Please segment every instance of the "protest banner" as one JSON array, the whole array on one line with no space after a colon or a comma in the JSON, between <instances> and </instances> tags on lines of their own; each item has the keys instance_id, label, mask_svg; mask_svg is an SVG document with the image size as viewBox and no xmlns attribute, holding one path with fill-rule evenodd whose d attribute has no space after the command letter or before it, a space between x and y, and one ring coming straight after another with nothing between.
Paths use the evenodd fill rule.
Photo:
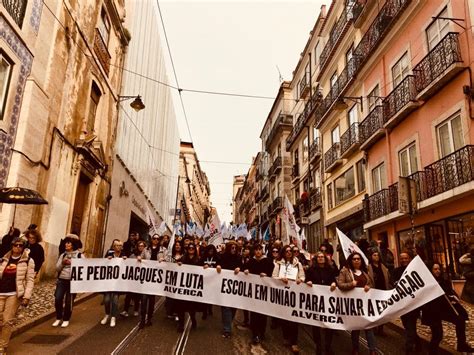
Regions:
<instances>
[{"instance_id":1,"label":"protest banner","mask_svg":"<svg viewBox=\"0 0 474 355\"><path fill-rule=\"evenodd\" d=\"M385 291L372 289L367 292L360 288L345 292L338 290L331 292L328 286L297 284L291 280L286 286L281 280L253 275L246 275L242 272L235 276L234 271L224 270L217 274L215 269L146 260L140 262L134 259L88 259L82 258L72 259L71 293L108 291L129 292L158 295L186 300L244 309L296 322L322 327L344 330L353 330L371 328L394 319L444 294L444 292L420 258L416 257L409 265L394 289Z\"/></svg>"}]
</instances>

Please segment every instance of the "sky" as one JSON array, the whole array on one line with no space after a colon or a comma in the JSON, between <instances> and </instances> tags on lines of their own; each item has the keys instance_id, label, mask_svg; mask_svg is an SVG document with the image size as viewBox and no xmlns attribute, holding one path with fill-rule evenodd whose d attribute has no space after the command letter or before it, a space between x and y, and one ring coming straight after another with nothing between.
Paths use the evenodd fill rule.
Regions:
<instances>
[{"instance_id":1,"label":"sky","mask_svg":"<svg viewBox=\"0 0 474 355\"><path fill-rule=\"evenodd\" d=\"M317 18L322 4L329 6L330 1L315 0L311 1L293 0L289 1L263 0L257 1L231 0L209 1L187 0L158 0L178 81L179 88L272 97L276 97L280 84L280 73L284 80L291 80L295 68ZM190 136L179 97L176 90L174 99L181 140L193 142L203 171L207 174L210 182L212 205L217 208L221 221L231 222L232 183L234 175L246 174L253 158L261 149L260 133L273 103L272 99L245 98L195 93L183 91L182 98L189 126ZM176 84L170 61L166 52L169 80L170 84ZM166 44L163 39L162 45L167 52Z\"/></svg>"}]
</instances>

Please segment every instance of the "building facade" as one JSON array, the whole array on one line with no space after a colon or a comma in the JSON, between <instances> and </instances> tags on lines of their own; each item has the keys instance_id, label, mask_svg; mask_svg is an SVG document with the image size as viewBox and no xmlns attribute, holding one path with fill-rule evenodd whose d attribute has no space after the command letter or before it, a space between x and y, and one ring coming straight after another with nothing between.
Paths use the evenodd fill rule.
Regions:
<instances>
[{"instance_id":1,"label":"building facade","mask_svg":"<svg viewBox=\"0 0 474 355\"><path fill-rule=\"evenodd\" d=\"M125 25L130 31L132 39L128 48L123 76L122 96L117 104L119 119L116 147L114 154L110 207L108 213L106 241L104 247L108 248L115 238L126 240L130 231L135 230L146 240L151 219L158 225L165 220L169 234L173 220L172 211L175 207L178 178L179 148L180 140L171 92L168 86L158 84L157 81L168 83L162 45L160 41L160 22L156 3L145 1L127 2ZM136 95L140 95L146 108L137 112L129 105Z\"/></svg>"},{"instance_id":2,"label":"building facade","mask_svg":"<svg viewBox=\"0 0 474 355\"><path fill-rule=\"evenodd\" d=\"M3 230L7 231L9 224L24 230L30 223L36 223L43 236L47 258L43 271L49 275L54 275L59 243L66 233L74 233L80 236L87 256L98 256L102 254L104 227L109 200L114 141L117 123L117 104L122 82L122 71L129 35L123 25L125 11L123 1L85 1L70 3L54 2L47 5L40 1L3 2L0 6L2 81L2 117L0 134L2 159L1 186L19 186L37 190L50 204L43 206L21 206L3 205L0 220Z\"/></svg>"},{"instance_id":3,"label":"building facade","mask_svg":"<svg viewBox=\"0 0 474 355\"><path fill-rule=\"evenodd\" d=\"M206 174L201 168L196 152L192 143L188 142L181 142L180 147L180 160L179 165L180 171L177 204L177 217L183 225L190 221L195 222L204 227L208 221L211 214L210 189L209 182Z\"/></svg>"},{"instance_id":4,"label":"building facade","mask_svg":"<svg viewBox=\"0 0 474 355\"><path fill-rule=\"evenodd\" d=\"M260 220L259 209L256 203L257 191L258 191L257 182L257 172L256 159L252 158L252 163L243 181L242 185L238 187L233 202L234 211L233 214L233 222L236 224L246 223L249 230L254 227L258 227ZM234 188L240 183L240 179L238 177L234 177Z\"/></svg>"},{"instance_id":5,"label":"building facade","mask_svg":"<svg viewBox=\"0 0 474 355\"><path fill-rule=\"evenodd\" d=\"M237 222L240 218L238 210L239 208L238 204L241 200L236 198L239 192L245 181L245 175L237 175L233 177L233 185L232 206L232 219L234 223L239 223Z\"/></svg>"}]
</instances>

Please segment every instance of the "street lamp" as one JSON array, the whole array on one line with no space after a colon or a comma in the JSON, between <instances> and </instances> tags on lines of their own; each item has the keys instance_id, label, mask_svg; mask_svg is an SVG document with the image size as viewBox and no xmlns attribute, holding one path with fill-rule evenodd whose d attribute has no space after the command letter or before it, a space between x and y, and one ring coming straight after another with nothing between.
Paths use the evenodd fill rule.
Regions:
<instances>
[{"instance_id":1,"label":"street lamp","mask_svg":"<svg viewBox=\"0 0 474 355\"><path fill-rule=\"evenodd\" d=\"M118 98L118 102L119 102L130 99L135 99L130 103L130 107L131 107L137 112L138 112L144 109L145 107L140 95L132 96L120 96L119 94Z\"/></svg>"}]
</instances>

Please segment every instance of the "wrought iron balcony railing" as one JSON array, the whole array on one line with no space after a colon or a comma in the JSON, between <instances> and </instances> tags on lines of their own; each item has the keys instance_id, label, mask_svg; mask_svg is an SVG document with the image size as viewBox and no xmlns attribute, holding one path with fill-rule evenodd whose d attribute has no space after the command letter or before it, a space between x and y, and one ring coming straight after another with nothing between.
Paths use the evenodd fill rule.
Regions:
<instances>
[{"instance_id":1,"label":"wrought iron balcony railing","mask_svg":"<svg viewBox=\"0 0 474 355\"><path fill-rule=\"evenodd\" d=\"M346 31L352 21L355 21L362 11L365 4L359 4L356 0L352 5L346 6L330 32L328 40L321 53L320 58L320 70L322 71L329 59L332 55L338 44L340 40Z\"/></svg>"},{"instance_id":2,"label":"wrought iron balcony railing","mask_svg":"<svg viewBox=\"0 0 474 355\"><path fill-rule=\"evenodd\" d=\"M359 137L359 123L356 122L351 125L341 137L341 143L340 141L341 149L341 156L344 156L344 154L349 152L351 148L356 147L358 146L360 142Z\"/></svg>"},{"instance_id":3,"label":"wrought iron balcony railing","mask_svg":"<svg viewBox=\"0 0 474 355\"><path fill-rule=\"evenodd\" d=\"M19 27L21 28L22 26L28 1L26 0L2 0L2 4L12 18L18 26Z\"/></svg>"},{"instance_id":4,"label":"wrought iron balcony railing","mask_svg":"<svg viewBox=\"0 0 474 355\"><path fill-rule=\"evenodd\" d=\"M381 190L370 196L366 196L363 201L364 211L364 217L366 222L373 220L398 210L398 182L386 188Z\"/></svg>"},{"instance_id":5,"label":"wrought iron balcony railing","mask_svg":"<svg viewBox=\"0 0 474 355\"><path fill-rule=\"evenodd\" d=\"M276 213L283 208L283 201L282 197L276 197L273 201L271 205L271 209L272 213Z\"/></svg>"},{"instance_id":6,"label":"wrought iron balcony railing","mask_svg":"<svg viewBox=\"0 0 474 355\"><path fill-rule=\"evenodd\" d=\"M311 76L310 78L310 73L306 72L302 78L302 79L299 84L299 93L300 98L304 97L309 91Z\"/></svg>"},{"instance_id":7,"label":"wrought iron balcony railing","mask_svg":"<svg viewBox=\"0 0 474 355\"><path fill-rule=\"evenodd\" d=\"M310 191L310 202L311 210L313 211L321 207L322 207L322 201L321 190L320 188L316 188Z\"/></svg>"},{"instance_id":8,"label":"wrought iron balcony railing","mask_svg":"<svg viewBox=\"0 0 474 355\"><path fill-rule=\"evenodd\" d=\"M413 69L413 73L415 74L415 85L418 92L422 91L438 78L453 64L462 62L460 46L459 45L458 33L449 32Z\"/></svg>"},{"instance_id":9,"label":"wrought iron balcony railing","mask_svg":"<svg viewBox=\"0 0 474 355\"><path fill-rule=\"evenodd\" d=\"M268 185L264 185L266 186L263 186L260 192L260 199L264 201L268 196L269 192L268 187Z\"/></svg>"},{"instance_id":10,"label":"wrought iron balcony railing","mask_svg":"<svg viewBox=\"0 0 474 355\"><path fill-rule=\"evenodd\" d=\"M309 153L310 159L311 161L317 157L321 155L321 148L320 141L319 137L318 137L314 139L309 149Z\"/></svg>"},{"instance_id":11,"label":"wrought iron balcony railing","mask_svg":"<svg viewBox=\"0 0 474 355\"><path fill-rule=\"evenodd\" d=\"M274 161L268 172L269 177L273 177L278 174L279 171L281 171L282 165L282 160L281 156L278 156Z\"/></svg>"},{"instance_id":12,"label":"wrought iron balcony railing","mask_svg":"<svg viewBox=\"0 0 474 355\"><path fill-rule=\"evenodd\" d=\"M280 114L273 125L273 126L265 142L265 146L268 150L275 137L277 136L278 132L280 132L283 127L286 127L291 128L292 126L292 115Z\"/></svg>"},{"instance_id":13,"label":"wrought iron balcony railing","mask_svg":"<svg viewBox=\"0 0 474 355\"><path fill-rule=\"evenodd\" d=\"M311 212L310 200L308 199L304 200L300 200L298 205L299 209L299 216L302 217L308 217Z\"/></svg>"},{"instance_id":14,"label":"wrought iron balcony railing","mask_svg":"<svg viewBox=\"0 0 474 355\"><path fill-rule=\"evenodd\" d=\"M94 51L96 54L102 67L107 75L109 74L111 57L108 51L107 46L101 36L99 29L96 28L94 39Z\"/></svg>"},{"instance_id":15,"label":"wrought iron balcony railing","mask_svg":"<svg viewBox=\"0 0 474 355\"><path fill-rule=\"evenodd\" d=\"M415 83L415 77L412 75L408 75L401 81L383 101L384 113L383 117L384 119L384 124L386 124L410 102L415 102L418 91L416 90Z\"/></svg>"},{"instance_id":16,"label":"wrought iron balcony railing","mask_svg":"<svg viewBox=\"0 0 474 355\"><path fill-rule=\"evenodd\" d=\"M380 105L375 107L366 117L359 125L359 138L362 145L370 140L375 133L383 128L384 121L383 116L383 106Z\"/></svg>"},{"instance_id":17,"label":"wrought iron balcony railing","mask_svg":"<svg viewBox=\"0 0 474 355\"><path fill-rule=\"evenodd\" d=\"M324 118L334 103L345 91L366 62L375 51L376 47L378 46L389 31L395 21L412 0L387 0L363 37L353 52L353 58L347 64L343 71L338 78L337 82L332 86L330 91L315 111L316 121L317 127L321 124Z\"/></svg>"},{"instance_id":18,"label":"wrought iron balcony railing","mask_svg":"<svg viewBox=\"0 0 474 355\"><path fill-rule=\"evenodd\" d=\"M292 167L292 171L291 175L292 179L295 179L299 177L299 166L298 164L294 164Z\"/></svg>"},{"instance_id":19,"label":"wrought iron balcony railing","mask_svg":"<svg viewBox=\"0 0 474 355\"><path fill-rule=\"evenodd\" d=\"M336 141L331 147L324 155L324 164L325 170L327 170L331 168L341 157L340 152L340 143Z\"/></svg>"}]
</instances>

